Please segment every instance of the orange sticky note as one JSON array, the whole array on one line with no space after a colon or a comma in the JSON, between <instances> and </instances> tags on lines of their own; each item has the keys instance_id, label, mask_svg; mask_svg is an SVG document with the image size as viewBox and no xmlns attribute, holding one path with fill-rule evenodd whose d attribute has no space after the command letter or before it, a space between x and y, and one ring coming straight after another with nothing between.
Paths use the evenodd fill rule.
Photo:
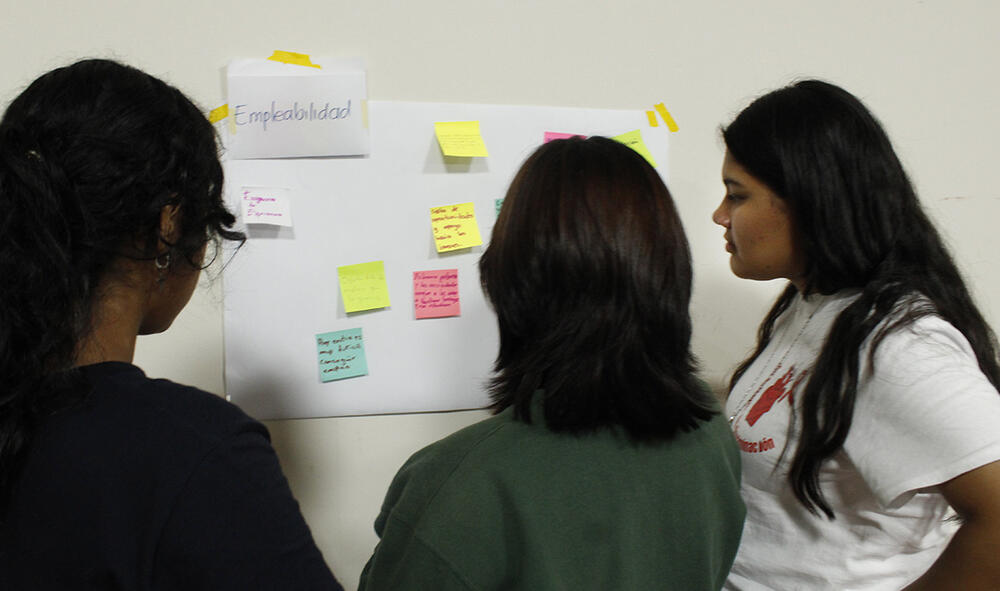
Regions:
<instances>
[{"instance_id":1,"label":"orange sticky note","mask_svg":"<svg viewBox=\"0 0 1000 591\"><path fill-rule=\"evenodd\" d=\"M653 106L656 110L664 120L668 128L671 132L675 132L679 129L677 124L662 102Z\"/></svg>"},{"instance_id":2,"label":"orange sticky note","mask_svg":"<svg viewBox=\"0 0 1000 591\"><path fill-rule=\"evenodd\" d=\"M269 60L289 64L321 69L321 66L312 63L309 55L305 54L276 50L275 50L271 56L267 58Z\"/></svg>"}]
</instances>

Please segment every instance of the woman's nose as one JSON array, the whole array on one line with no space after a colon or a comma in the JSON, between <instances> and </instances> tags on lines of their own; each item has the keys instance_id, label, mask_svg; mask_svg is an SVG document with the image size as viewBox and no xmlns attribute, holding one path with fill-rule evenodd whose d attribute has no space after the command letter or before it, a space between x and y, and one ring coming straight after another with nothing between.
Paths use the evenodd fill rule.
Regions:
<instances>
[{"instance_id":1,"label":"woman's nose","mask_svg":"<svg viewBox=\"0 0 1000 591\"><path fill-rule=\"evenodd\" d=\"M729 214L724 200L715 210L712 215L712 221L721 226L728 228L729 222Z\"/></svg>"}]
</instances>

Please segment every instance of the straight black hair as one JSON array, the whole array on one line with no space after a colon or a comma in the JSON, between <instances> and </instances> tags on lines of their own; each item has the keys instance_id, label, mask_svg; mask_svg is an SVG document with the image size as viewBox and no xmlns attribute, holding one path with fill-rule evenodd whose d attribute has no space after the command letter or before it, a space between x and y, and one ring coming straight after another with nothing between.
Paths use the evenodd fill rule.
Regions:
<instances>
[{"instance_id":1,"label":"straight black hair","mask_svg":"<svg viewBox=\"0 0 1000 591\"><path fill-rule=\"evenodd\" d=\"M603 137L551 141L538 149L524 162L506 194L490 243L479 264L482 286L497 315L501 341L491 388L494 412L513 406L516 418L530 422L532 401L539 396L546 426L557 432L583 433L618 425L635 441L667 440L679 432L694 429L717 412L715 400L695 375L696 362L690 350L691 324L689 313L692 273L688 243L670 193L655 170L632 149Z\"/></svg>"},{"instance_id":2,"label":"straight black hair","mask_svg":"<svg viewBox=\"0 0 1000 591\"><path fill-rule=\"evenodd\" d=\"M6 504L39 419L59 408L57 382L71 380L77 345L90 329L90 315L100 281L123 258L153 260L159 241L160 212L165 205L176 205L181 213L179 236L170 247L174 260L197 266L206 242L220 238L242 241L243 234L229 230L236 218L225 209L221 196L223 177L214 128L190 100L175 88L139 70L111 61L94 59L53 70L37 79L9 105L0 122L0 313L0 507Z\"/></svg>"},{"instance_id":3,"label":"straight black hair","mask_svg":"<svg viewBox=\"0 0 1000 591\"><path fill-rule=\"evenodd\" d=\"M928 315L938 315L956 327L968 340L983 372L994 386L1000 386L997 340L974 303L938 231L925 214L908 177L880 123L856 97L837 86L818 80L805 80L763 95L748 106L722 132L730 156L787 203L807 257L806 293L830 294L843 290L856 289L861 295L835 319L802 394L802 433L791 461L789 479L797 499L812 512L834 516L818 484L820 465L841 449L851 426L858 385L861 379L859 353L870 336L869 362L886 335ZM789 285L760 325L756 350L737 368L730 382L730 390L769 343L775 322L796 295L796 287Z\"/></svg>"}]
</instances>

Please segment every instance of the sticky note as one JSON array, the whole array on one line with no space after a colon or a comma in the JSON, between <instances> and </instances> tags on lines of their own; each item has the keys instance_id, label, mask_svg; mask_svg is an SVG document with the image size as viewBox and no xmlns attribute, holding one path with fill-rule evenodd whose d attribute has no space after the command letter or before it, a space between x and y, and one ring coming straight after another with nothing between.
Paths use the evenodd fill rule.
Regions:
<instances>
[{"instance_id":1,"label":"sticky note","mask_svg":"<svg viewBox=\"0 0 1000 591\"><path fill-rule=\"evenodd\" d=\"M672 132L676 132L679 128L677 124L662 102L653 106L664 120L668 128Z\"/></svg>"},{"instance_id":2,"label":"sticky note","mask_svg":"<svg viewBox=\"0 0 1000 591\"><path fill-rule=\"evenodd\" d=\"M367 375L368 369L361 327L319 334L316 335L319 375L321 382L328 382L353 377Z\"/></svg>"},{"instance_id":3,"label":"sticky note","mask_svg":"<svg viewBox=\"0 0 1000 591\"><path fill-rule=\"evenodd\" d=\"M644 142L642 138L640 130L635 130L610 138L630 147L645 158L651 165L655 167L656 163Z\"/></svg>"},{"instance_id":4,"label":"sticky note","mask_svg":"<svg viewBox=\"0 0 1000 591\"><path fill-rule=\"evenodd\" d=\"M305 54L276 50L275 50L271 56L267 58L268 60L280 62L288 64L310 67L321 69L321 66L312 63L309 55Z\"/></svg>"},{"instance_id":5,"label":"sticky note","mask_svg":"<svg viewBox=\"0 0 1000 591\"><path fill-rule=\"evenodd\" d=\"M262 224L288 227L292 226L289 191L282 188L254 187L242 187L240 193L242 219L248 224Z\"/></svg>"},{"instance_id":6,"label":"sticky note","mask_svg":"<svg viewBox=\"0 0 1000 591\"><path fill-rule=\"evenodd\" d=\"M497 198L499 199L495 199L495 213L498 217L499 216L502 206L504 199L502 198Z\"/></svg>"},{"instance_id":7,"label":"sticky note","mask_svg":"<svg viewBox=\"0 0 1000 591\"><path fill-rule=\"evenodd\" d=\"M481 245L482 241L475 216L473 202L430 208L433 235L438 252L446 252Z\"/></svg>"},{"instance_id":8,"label":"sticky note","mask_svg":"<svg viewBox=\"0 0 1000 591\"><path fill-rule=\"evenodd\" d=\"M337 267L340 289L346 313L389 307L390 303L388 289L386 281L383 260L365 263Z\"/></svg>"},{"instance_id":9,"label":"sticky note","mask_svg":"<svg viewBox=\"0 0 1000 591\"><path fill-rule=\"evenodd\" d=\"M487 148L481 135L478 121L456 121L452 122L435 122L435 133L443 155L457 157L484 157L488 156Z\"/></svg>"},{"instance_id":10,"label":"sticky note","mask_svg":"<svg viewBox=\"0 0 1000 591\"><path fill-rule=\"evenodd\" d=\"M651 127L658 127L658 120L654 111L646 111L647 118Z\"/></svg>"},{"instance_id":11,"label":"sticky note","mask_svg":"<svg viewBox=\"0 0 1000 591\"><path fill-rule=\"evenodd\" d=\"M448 317L460 315L460 306L458 286L458 269L448 269L445 270L417 271L413 273L413 292L416 319Z\"/></svg>"},{"instance_id":12,"label":"sticky note","mask_svg":"<svg viewBox=\"0 0 1000 591\"><path fill-rule=\"evenodd\" d=\"M553 140L562 139L567 139L575 137L586 138L586 136L570 133L554 132L550 131L546 131L544 134L544 138L543 143L547 143Z\"/></svg>"},{"instance_id":13,"label":"sticky note","mask_svg":"<svg viewBox=\"0 0 1000 591\"><path fill-rule=\"evenodd\" d=\"M215 123L227 117L229 113L228 107L228 103L220 106L214 109L209 113L208 118L210 123Z\"/></svg>"}]
</instances>

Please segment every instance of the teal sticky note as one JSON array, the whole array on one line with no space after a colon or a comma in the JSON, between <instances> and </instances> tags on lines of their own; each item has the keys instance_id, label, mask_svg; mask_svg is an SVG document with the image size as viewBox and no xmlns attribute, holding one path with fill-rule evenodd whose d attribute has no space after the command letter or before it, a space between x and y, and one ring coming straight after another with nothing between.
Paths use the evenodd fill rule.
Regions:
<instances>
[{"instance_id":1,"label":"teal sticky note","mask_svg":"<svg viewBox=\"0 0 1000 591\"><path fill-rule=\"evenodd\" d=\"M367 375L368 371L361 327L319 334L316 335L319 370L319 375L321 382L328 382L353 377Z\"/></svg>"},{"instance_id":2,"label":"teal sticky note","mask_svg":"<svg viewBox=\"0 0 1000 591\"><path fill-rule=\"evenodd\" d=\"M495 211L497 216L499 216L502 206L504 199L502 198L497 198L499 199L495 199Z\"/></svg>"}]
</instances>

